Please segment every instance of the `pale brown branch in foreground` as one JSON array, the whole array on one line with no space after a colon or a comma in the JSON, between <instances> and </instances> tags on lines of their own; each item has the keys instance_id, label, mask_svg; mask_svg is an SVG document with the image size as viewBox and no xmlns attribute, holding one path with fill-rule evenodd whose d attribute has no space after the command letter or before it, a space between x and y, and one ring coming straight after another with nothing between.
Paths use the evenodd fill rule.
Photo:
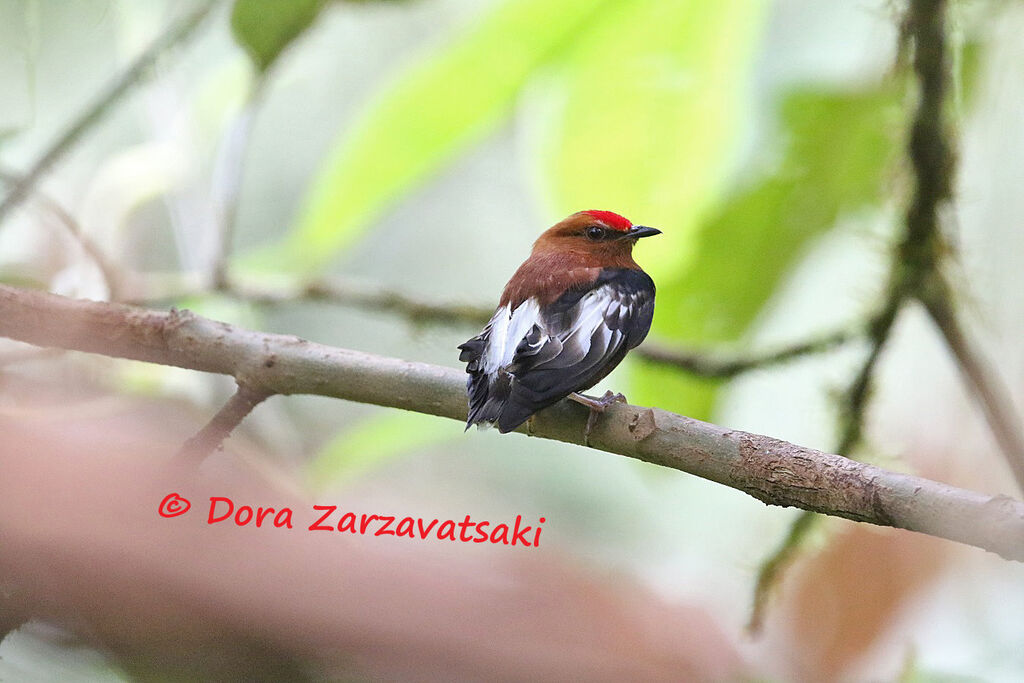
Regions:
<instances>
[{"instance_id":1,"label":"pale brown branch in foreground","mask_svg":"<svg viewBox=\"0 0 1024 683\"><path fill-rule=\"evenodd\" d=\"M657 409L615 404L605 413L588 439L593 448L676 469L741 490L768 504L796 507L858 521L912 530L980 547L1014 560L1024 560L1024 503L1002 496L989 496L798 446L771 437L732 430ZM294 337L249 331L186 312L159 312L115 304L79 301L45 293L0 286L0 335L43 346L52 346L233 376L240 383L270 394L314 394L465 420L464 373L459 370L325 346ZM564 401L536 415L530 432L535 436L582 445L587 409Z\"/></svg>"},{"instance_id":2,"label":"pale brown branch in foreground","mask_svg":"<svg viewBox=\"0 0 1024 683\"><path fill-rule=\"evenodd\" d=\"M208 456L220 448L233 431L252 411L260 403L271 395L268 391L251 387L240 382L236 391L228 401L202 429L184 443L177 456L179 462L190 465L198 465Z\"/></svg>"}]
</instances>

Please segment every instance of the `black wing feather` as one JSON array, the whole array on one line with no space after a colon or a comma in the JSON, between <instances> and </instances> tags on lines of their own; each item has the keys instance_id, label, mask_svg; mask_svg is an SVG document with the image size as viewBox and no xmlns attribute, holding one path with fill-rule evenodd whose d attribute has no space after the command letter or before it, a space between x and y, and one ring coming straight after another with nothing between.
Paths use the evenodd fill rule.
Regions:
<instances>
[{"instance_id":1,"label":"black wing feather","mask_svg":"<svg viewBox=\"0 0 1024 683\"><path fill-rule=\"evenodd\" d=\"M495 422L502 433L514 430L534 413L554 403L573 392L588 389L605 377L621 362L627 352L641 343L648 333L653 315L655 289L653 281L642 271L627 269L606 269L590 286L568 292L541 311L542 323L533 326L518 344L511 363L491 377L482 371L481 360L488 342L489 326L478 336L462 345L460 359L467 362L469 406L468 426L480 422ZM603 311L594 311L592 306L606 303Z\"/></svg>"}]
</instances>

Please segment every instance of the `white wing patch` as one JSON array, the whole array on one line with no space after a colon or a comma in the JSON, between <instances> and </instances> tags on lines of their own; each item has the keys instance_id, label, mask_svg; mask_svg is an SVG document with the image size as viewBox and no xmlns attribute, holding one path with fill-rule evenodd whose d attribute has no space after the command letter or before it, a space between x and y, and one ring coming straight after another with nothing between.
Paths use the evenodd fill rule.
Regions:
<instances>
[{"instance_id":1,"label":"white wing patch","mask_svg":"<svg viewBox=\"0 0 1024 683\"><path fill-rule=\"evenodd\" d=\"M512 363L515 352L519 344L535 324L542 326L539 304L535 298L530 298L520 304L514 311L507 305L499 309L488 323L489 333L487 346L484 352L481 365L482 371L489 375L496 375L499 369L506 367Z\"/></svg>"},{"instance_id":2,"label":"white wing patch","mask_svg":"<svg viewBox=\"0 0 1024 683\"><path fill-rule=\"evenodd\" d=\"M606 317L614 319L624 312L627 302L620 301L613 287L604 286L585 294L574 309L575 316L567 329L557 331L557 337L552 337L547 328L536 299L528 299L512 312L507 305L498 310L489 323L488 343L483 355L481 366L483 372L492 377L513 363L517 349L535 325L541 330L541 338L531 341L530 346L538 349L550 343L557 343L550 357L533 366L538 370L553 363L563 367L582 361L591 350L593 344L600 346L602 351L617 347L622 341L622 331L610 329L606 324Z\"/></svg>"}]
</instances>

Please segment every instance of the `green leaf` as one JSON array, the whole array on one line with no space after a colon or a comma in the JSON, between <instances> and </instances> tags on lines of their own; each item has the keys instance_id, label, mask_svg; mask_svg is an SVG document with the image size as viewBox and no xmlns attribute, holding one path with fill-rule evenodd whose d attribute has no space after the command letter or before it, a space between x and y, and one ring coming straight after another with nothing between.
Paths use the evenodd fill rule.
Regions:
<instances>
[{"instance_id":1,"label":"green leaf","mask_svg":"<svg viewBox=\"0 0 1024 683\"><path fill-rule=\"evenodd\" d=\"M311 485L317 489L346 480L350 480L390 459L411 451L459 437L463 434L458 423L438 417L404 411L387 410L379 413L334 437L308 465L307 474Z\"/></svg>"},{"instance_id":2,"label":"green leaf","mask_svg":"<svg viewBox=\"0 0 1024 683\"><path fill-rule=\"evenodd\" d=\"M660 286L655 324L666 322L664 284L681 278L703 254L695 236L701 218L719 198L736 145L738 126L746 109L746 95L752 60L764 19L764 3L749 0L685 1L658 3L640 1L621 3L600 19L576 45L563 66L536 95L541 101L534 147L556 215L589 208L617 210L637 222L662 228L663 235L640 244L635 255ZM667 406L680 402L664 400L663 392L654 392L658 381L642 368L630 383L630 397ZM692 412L697 398L703 401L698 412L704 412L714 392L688 392L682 404ZM676 339L670 328L659 335Z\"/></svg>"},{"instance_id":3,"label":"green leaf","mask_svg":"<svg viewBox=\"0 0 1024 683\"><path fill-rule=\"evenodd\" d=\"M753 186L734 195L690 237L697 256L676 277L659 282L658 304L653 332L658 338L703 347L736 340L742 336L784 277L802 255L809 242L832 227L841 213L881 203L885 173L902 151L903 130L902 87L890 81L859 93L798 92L787 97L782 108L783 129L789 139L780 165ZM656 366L637 366L634 380L642 400L697 417L709 417L718 383L697 379Z\"/></svg>"},{"instance_id":4,"label":"green leaf","mask_svg":"<svg viewBox=\"0 0 1024 683\"><path fill-rule=\"evenodd\" d=\"M234 38L246 51L259 71L264 72L271 66L285 48L310 26L326 4L326 0L236 0L231 14L231 27Z\"/></svg>"},{"instance_id":5,"label":"green leaf","mask_svg":"<svg viewBox=\"0 0 1024 683\"><path fill-rule=\"evenodd\" d=\"M638 248L638 256L656 280L677 271L691 255L690 236L703 210L712 204L722 184L736 141L736 127L742 114L752 57L763 21L763 2L753 0L649 2L643 0L619 3L577 41L562 70L551 78L545 91L553 100L544 107L540 138L534 146L557 216L588 208L615 210L640 223L664 229L664 235Z\"/></svg>"},{"instance_id":6,"label":"green leaf","mask_svg":"<svg viewBox=\"0 0 1024 683\"><path fill-rule=\"evenodd\" d=\"M313 183L310 195L289 237L284 259L307 267L323 267L337 251L350 243L392 202L467 147L483 138L507 115L527 78L573 41L584 23L611 3L591 0L563 0L555 4L545 0L516 0L501 3L474 28L457 37L438 54L422 62L384 91L337 143Z\"/></svg>"}]
</instances>

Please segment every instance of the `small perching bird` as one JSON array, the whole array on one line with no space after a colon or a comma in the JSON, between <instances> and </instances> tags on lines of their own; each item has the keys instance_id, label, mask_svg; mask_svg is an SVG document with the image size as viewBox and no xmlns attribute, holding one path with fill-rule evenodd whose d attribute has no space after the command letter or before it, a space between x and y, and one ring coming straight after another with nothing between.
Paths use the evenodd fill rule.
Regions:
<instances>
[{"instance_id":1,"label":"small perching bird","mask_svg":"<svg viewBox=\"0 0 1024 683\"><path fill-rule=\"evenodd\" d=\"M592 409L584 437L588 437L597 415L615 400L624 400L621 394L592 398L578 393L595 385L619 364L627 352L641 343L651 327L656 285L632 258L632 248L638 238L661 234L657 229L632 224L628 219L609 211L589 210L572 214L543 233L534 244L530 257L522 264L505 287L496 312L480 334L461 345L460 360L467 363L468 425L496 425L502 434L516 429L536 412L568 396Z\"/></svg>"}]
</instances>

